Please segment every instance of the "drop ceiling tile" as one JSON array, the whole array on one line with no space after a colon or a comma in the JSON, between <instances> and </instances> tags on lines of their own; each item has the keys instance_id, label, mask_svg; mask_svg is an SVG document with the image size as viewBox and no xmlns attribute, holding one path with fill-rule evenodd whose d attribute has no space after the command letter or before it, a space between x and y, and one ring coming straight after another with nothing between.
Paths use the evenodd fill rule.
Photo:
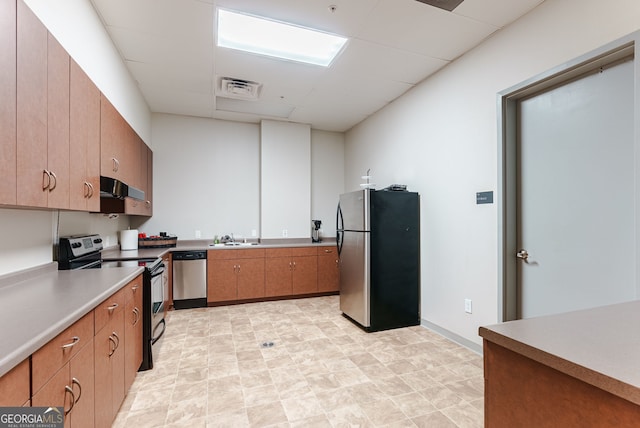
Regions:
<instances>
[{"instance_id":1,"label":"drop ceiling tile","mask_svg":"<svg viewBox=\"0 0 640 428\"><path fill-rule=\"evenodd\" d=\"M168 113L201 117L212 117L213 113L213 96L190 92L175 90L168 88L144 84L140 86L152 112L157 112Z\"/></svg>"},{"instance_id":2,"label":"drop ceiling tile","mask_svg":"<svg viewBox=\"0 0 640 428\"><path fill-rule=\"evenodd\" d=\"M423 55L446 60L453 60L469 49L476 45L498 29L497 27L461 16L412 0L380 0L379 4L357 36L382 45L390 46Z\"/></svg>"},{"instance_id":3,"label":"drop ceiling tile","mask_svg":"<svg viewBox=\"0 0 640 428\"><path fill-rule=\"evenodd\" d=\"M175 65L171 66L165 66L127 61L126 64L136 81L143 82L148 85L156 87L160 87L165 86L172 89L188 92L207 94L211 95L213 92L213 83L208 73L203 73L193 69L189 69Z\"/></svg>"},{"instance_id":4,"label":"drop ceiling tile","mask_svg":"<svg viewBox=\"0 0 640 428\"><path fill-rule=\"evenodd\" d=\"M210 45L206 42L196 43L190 43L168 37L159 38L151 34L127 29L109 27L110 33L125 60L139 62L155 64L179 64L183 67L193 69L197 68L212 71L213 63L213 56Z\"/></svg>"},{"instance_id":5,"label":"drop ceiling tile","mask_svg":"<svg viewBox=\"0 0 640 428\"><path fill-rule=\"evenodd\" d=\"M368 75L389 80L414 84L420 82L426 76L445 66L448 61L417 54L394 48L358 39L350 40L347 48L331 67L330 73L339 75L343 77L363 75Z\"/></svg>"},{"instance_id":6,"label":"drop ceiling tile","mask_svg":"<svg viewBox=\"0 0 640 428\"><path fill-rule=\"evenodd\" d=\"M454 13L458 15L464 16L502 28L533 9L545 0L520 0L516 1L494 0L465 0L462 4L455 9Z\"/></svg>"}]
</instances>

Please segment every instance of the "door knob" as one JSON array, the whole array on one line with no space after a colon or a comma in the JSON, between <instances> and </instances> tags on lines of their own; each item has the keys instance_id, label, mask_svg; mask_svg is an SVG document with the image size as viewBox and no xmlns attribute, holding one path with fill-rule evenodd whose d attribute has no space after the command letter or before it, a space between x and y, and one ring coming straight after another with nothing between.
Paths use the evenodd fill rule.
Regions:
<instances>
[{"instance_id":1,"label":"door knob","mask_svg":"<svg viewBox=\"0 0 640 428\"><path fill-rule=\"evenodd\" d=\"M525 262L528 262L529 255L527 251L523 249L521 249L516 253L516 257L521 259Z\"/></svg>"}]
</instances>

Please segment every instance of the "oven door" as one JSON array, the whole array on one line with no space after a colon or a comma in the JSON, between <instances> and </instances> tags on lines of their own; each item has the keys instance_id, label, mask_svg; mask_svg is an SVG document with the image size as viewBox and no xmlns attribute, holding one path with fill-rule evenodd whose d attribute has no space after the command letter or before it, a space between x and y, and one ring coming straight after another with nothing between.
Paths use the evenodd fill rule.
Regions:
<instances>
[{"instance_id":1,"label":"oven door","mask_svg":"<svg viewBox=\"0 0 640 428\"><path fill-rule=\"evenodd\" d=\"M166 266L162 263L150 273L151 281L150 280L151 290L151 344L154 345L159 342L165 331L165 321L164 321L166 293Z\"/></svg>"}]
</instances>

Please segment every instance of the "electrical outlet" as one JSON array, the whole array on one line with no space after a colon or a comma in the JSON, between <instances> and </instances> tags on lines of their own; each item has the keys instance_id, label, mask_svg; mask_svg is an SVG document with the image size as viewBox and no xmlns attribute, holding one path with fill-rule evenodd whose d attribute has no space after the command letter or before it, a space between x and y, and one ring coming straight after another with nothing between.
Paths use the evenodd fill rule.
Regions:
<instances>
[{"instance_id":1,"label":"electrical outlet","mask_svg":"<svg viewBox=\"0 0 640 428\"><path fill-rule=\"evenodd\" d=\"M287 229L283 229L282 232L282 237L286 237L284 238L288 237L288 231Z\"/></svg>"},{"instance_id":2,"label":"electrical outlet","mask_svg":"<svg viewBox=\"0 0 640 428\"><path fill-rule=\"evenodd\" d=\"M464 304L465 302L465 312L471 314L472 312L472 300L470 299L465 299Z\"/></svg>"},{"instance_id":3,"label":"electrical outlet","mask_svg":"<svg viewBox=\"0 0 640 428\"><path fill-rule=\"evenodd\" d=\"M199 230L195 230L195 237L196 239L200 239L201 237L201 231Z\"/></svg>"}]
</instances>

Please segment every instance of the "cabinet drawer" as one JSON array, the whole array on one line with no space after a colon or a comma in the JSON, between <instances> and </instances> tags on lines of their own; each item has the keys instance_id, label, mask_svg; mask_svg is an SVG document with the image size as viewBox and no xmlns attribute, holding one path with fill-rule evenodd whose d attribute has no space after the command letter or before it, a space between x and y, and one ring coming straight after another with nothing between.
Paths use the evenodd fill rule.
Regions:
<instances>
[{"instance_id":1,"label":"cabinet drawer","mask_svg":"<svg viewBox=\"0 0 640 428\"><path fill-rule=\"evenodd\" d=\"M141 295L142 291L142 275L140 275L127 284L122 290L124 293L125 304L134 299L137 295Z\"/></svg>"},{"instance_id":2,"label":"cabinet drawer","mask_svg":"<svg viewBox=\"0 0 640 428\"><path fill-rule=\"evenodd\" d=\"M270 258L285 257L289 257L291 254L291 248L270 248L265 250L265 257Z\"/></svg>"},{"instance_id":3,"label":"cabinet drawer","mask_svg":"<svg viewBox=\"0 0 640 428\"><path fill-rule=\"evenodd\" d=\"M333 255L337 256L337 248L332 246L330 247L318 247L317 250L317 255L320 256L329 255Z\"/></svg>"},{"instance_id":4,"label":"cabinet drawer","mask_svg":"<svg viewBox=\"0 0 640 428\"><path fill-rule=\"evenodd\" d=\"M35 394L52 376L90 341L94 335L94 312L92 311L57 336L37 351L32 356L32 389Z\"/></svg>"},{"instance_id":5,"label":"cabinet drawer","mask_svg":"<svg viewBox=\"0 0 640 428\"><path fill-rule=\"evenodd\" d=\"M0 406L21 406L28 401L30 396L29 381L29 361L28 358L24 361L0 378Z\"/></svg>"},{"instance_id":6,"label":"cabinet drawer","mask_svg":"<svg viewBox=\"0 0 640 428\"><path fill-rule=\"evenodd\" d=\"M265 249L230 249L228 250L209 250L207 255L208 259L216 260L229 259L237 259L256 258L260 258L265 256Z\"/></svg>"},{"instance_id":7,"label":"cabinet drawer","mask_svg":"<svg viewBox=\"0 0 640 428\"><path fill-rule=\"evenodd\" d=\"M121 312L124 312L125 300L127 289L124 287L108 298L94 310L95 314L95 331L96 333L102 329L108 322Z\"/></svg>"},{"instance_id":8,"label":"cabinet drawer","mask_svg":"<svg viewBox=\"0 0 640 428\"><path fill-rule=\"evenodd\" d=\"M291 248L291 256L316 256L317 254L317 248L313 247L293 247L295 248Z\"/></svg>"}]
</instances>

